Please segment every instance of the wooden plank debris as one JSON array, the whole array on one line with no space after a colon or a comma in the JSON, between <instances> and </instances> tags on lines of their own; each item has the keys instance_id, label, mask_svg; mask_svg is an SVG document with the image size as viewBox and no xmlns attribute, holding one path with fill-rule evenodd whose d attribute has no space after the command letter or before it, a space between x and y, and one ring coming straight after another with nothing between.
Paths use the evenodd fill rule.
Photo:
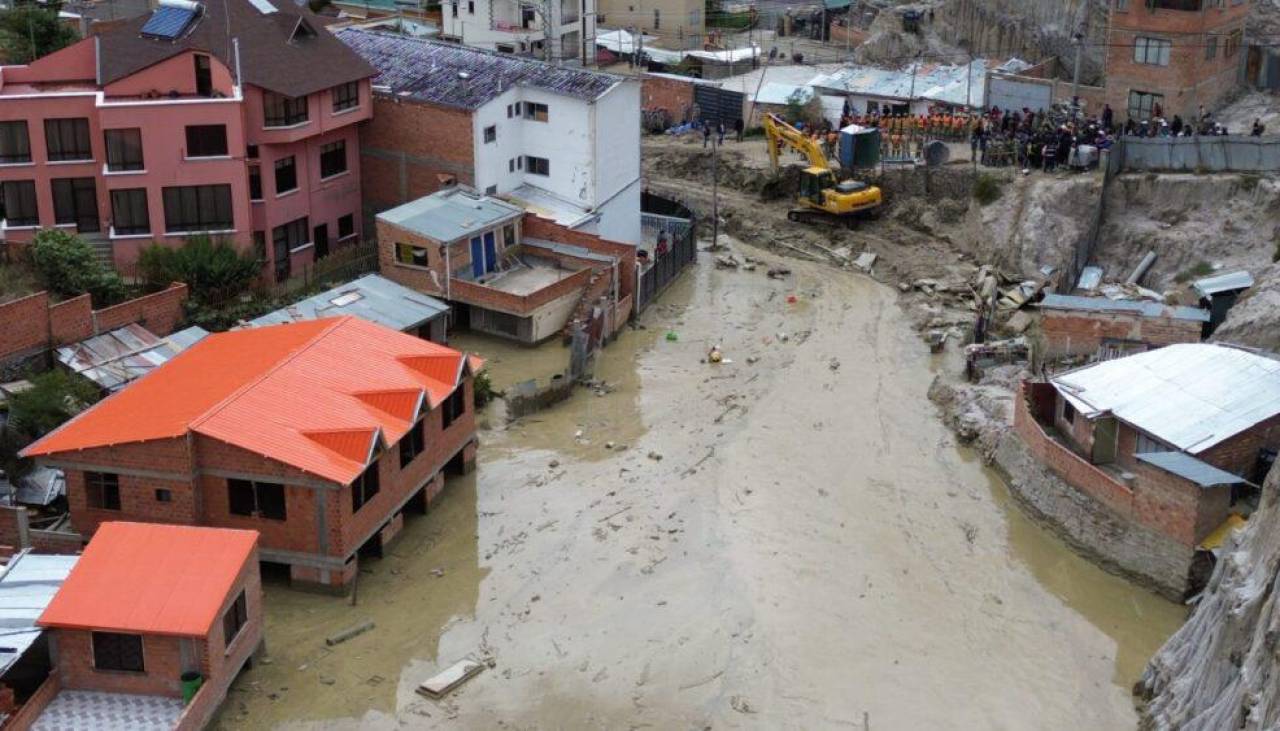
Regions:
<instances>
[{"instance_id":1,"label":"wooden plank debris","mask_svg":"<svg viewBox=\"0 0 1280 731\"><path fill-rule=\"evenodd\" d=\"M465 682L481 672L484 668L485 664L471 658L464 658L420 684L416 689L418 693L432 699L439 699L448 694Z\"/></svg>"}]
</instances>

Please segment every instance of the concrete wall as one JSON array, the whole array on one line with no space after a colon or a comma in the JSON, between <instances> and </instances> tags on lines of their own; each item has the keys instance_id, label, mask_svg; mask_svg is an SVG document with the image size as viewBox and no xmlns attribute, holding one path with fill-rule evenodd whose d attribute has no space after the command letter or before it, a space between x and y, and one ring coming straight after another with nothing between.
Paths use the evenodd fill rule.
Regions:
<instances>
[{"instance_id":1,"label":"concrete wall","mask_svg":"<svg viewBox=\"0 0 1280 731\"><path fill-rule=\"evenodd\" d=\"M1127 172L1158 171L1185 172L1239 172L1272 173L1280 171L1280 140L1275 137L1251 137L1240 133L1227 136L1207 136L1168 138L1148 138L1126 137L1121 139L1109 153L1117 159L1121 170Z\"/></svg>"}]
</instances>

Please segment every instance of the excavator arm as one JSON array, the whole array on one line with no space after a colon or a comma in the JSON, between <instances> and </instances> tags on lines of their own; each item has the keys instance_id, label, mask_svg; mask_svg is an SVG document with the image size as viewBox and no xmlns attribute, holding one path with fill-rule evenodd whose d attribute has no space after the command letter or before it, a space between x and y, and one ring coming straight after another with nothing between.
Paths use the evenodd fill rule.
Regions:
<instances>
[{"instance_id":1,"label":"excavator arm","mask_svg":"<svg viewBox=\"0 0 1280 731\"><path fill-rule=\"evenodd\" d=\"M818 143L776 115L770 113L763 116L763 124L769 144L769 152L772 165L776 171L779 166L779 141L805 155L808 159L810 166L825 170L830 169L830 165Z\"/></svg>"}]
</instances>

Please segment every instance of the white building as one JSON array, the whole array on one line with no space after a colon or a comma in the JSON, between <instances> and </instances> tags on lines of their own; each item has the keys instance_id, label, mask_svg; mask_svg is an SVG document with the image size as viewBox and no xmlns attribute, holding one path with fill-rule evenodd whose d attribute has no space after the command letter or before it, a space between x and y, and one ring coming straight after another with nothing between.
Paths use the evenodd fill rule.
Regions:
<instances>
[{"instance_id":1,"label":"white building","mask_svg":"<svg viewBox=\"0 0 1280 731\"><path fill-rule=\"evenodd\" d=\"M541 59L553 61L590 58L589 50L594 50L596 0L447 0L441 7L442 25L441 36L474 47L510 53L527 53Z\"/></svg>"},{"instance_id":2,"label":"white building","mask_svg":"<svg viewBox=\"0 0 1280 731\"><path fill-rule=\"evenodd\" d=\"M374 80L375 99L374 116L365 147L380 165L388 159L400 169L366 168L376 191L378 177L393 175L403 180L432 180L440 174L452 174L484 194L500 196L564 225L623 243L641 243L640 116L641 81L442 42L347 29L336 34L381 73ZM469 123L468 150L422 138L422 130L436 130L438 138L458 139L457 126ZM397 204L435 191L408 187L395 196ZM396 106L381 114L379 103Z\"/></svg>"}]
</instances>

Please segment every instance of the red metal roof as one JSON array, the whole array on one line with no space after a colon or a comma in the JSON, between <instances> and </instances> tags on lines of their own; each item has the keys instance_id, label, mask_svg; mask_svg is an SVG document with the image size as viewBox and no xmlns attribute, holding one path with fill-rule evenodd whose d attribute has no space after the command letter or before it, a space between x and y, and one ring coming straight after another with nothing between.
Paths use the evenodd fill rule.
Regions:
<instances>
[{"instance_id":1,"label":"red metal roof","mask_svg":"<svg viewBox=\"0 0 1280 731\"><path fill-rule=\"evenodd\" d=\"M108 398L24 450L24 456L48 456L115 444L179 437L190 431L223 441L342 484L350 483L364 470L375 433L386 447L398 441L411 426L416 403L427 409L438 405L453 392L464 372L477 370L484 362L455 350L349 316L227 332L209 336L124 390Z\"/></svg>"},{"instance_id":2,"label":"red metal roof","mask_svg":"<svg viewBox=\"0 0 1280 731\"><path fill-rule=\"evenodd\" d=\"M103 522L56 595L36 622L42 627L196 637L206 636L241 570L253 555L259 535L256 531L126 522Z\"/></svg>"}]
</instances>

